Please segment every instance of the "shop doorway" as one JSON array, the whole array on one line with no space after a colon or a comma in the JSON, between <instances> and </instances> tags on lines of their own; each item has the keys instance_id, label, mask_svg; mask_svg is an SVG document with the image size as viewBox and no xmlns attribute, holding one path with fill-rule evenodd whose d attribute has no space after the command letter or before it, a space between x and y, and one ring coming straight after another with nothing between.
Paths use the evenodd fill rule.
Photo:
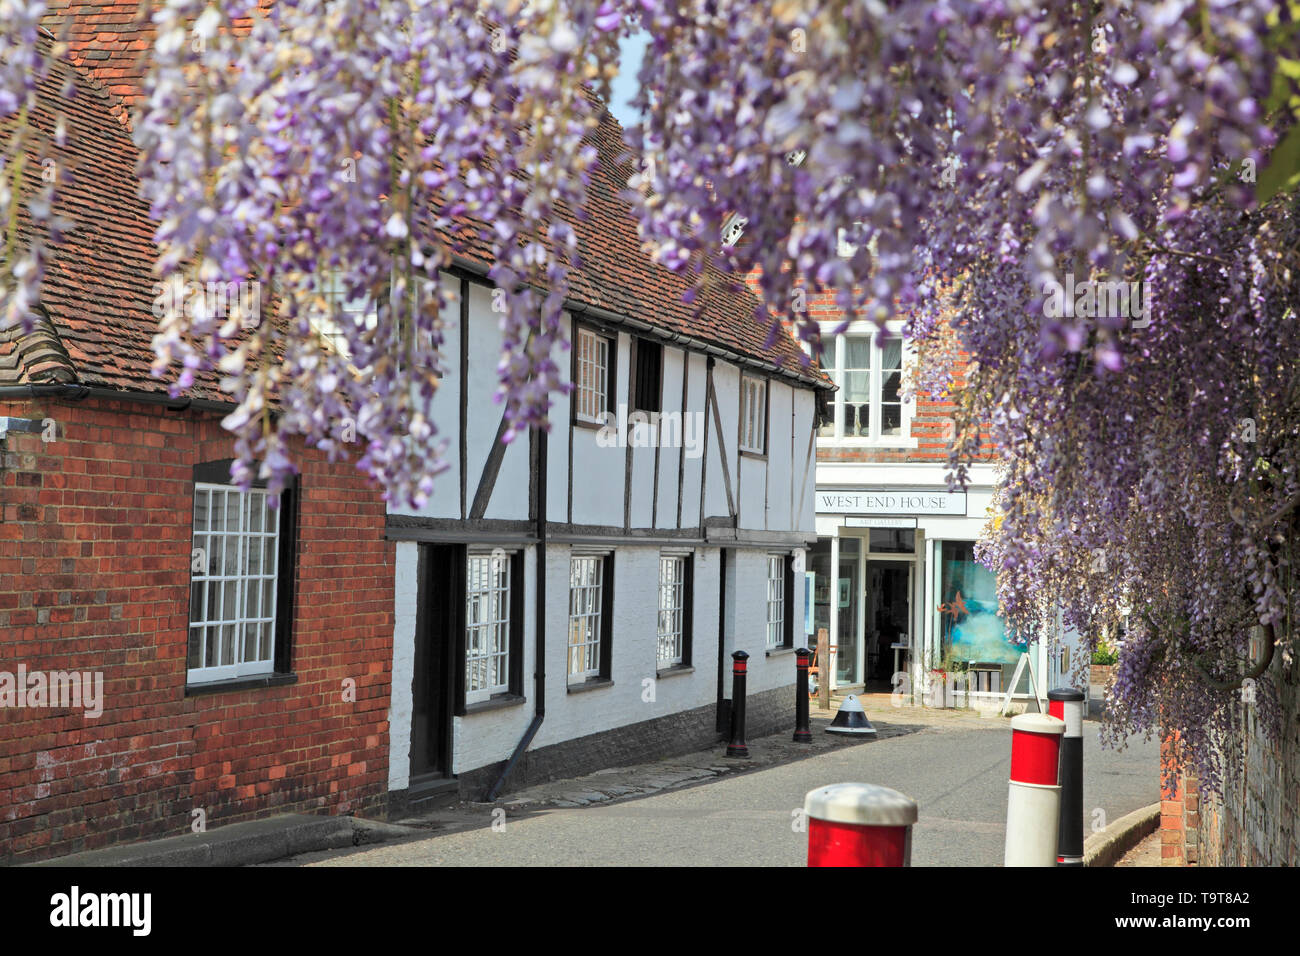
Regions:
<instances>
[{"instance_id":1,"label":"shop doorway","mask_svg":"<svg viewBox=\"0 0 1300 956\"><path fill-rule=\"evenodd\" d=\"M919 631L914 628L913 599L918 564L915 555L916 531L912 528L872 528L819 539L810 554L810 569L815 573L814 602L814 630L825 628L832 643L833 687L846 690L862 688L870 692L892 692L894 668L907 670Z\"/></svg>"},{"instance_id":2,"label":"shop doorway","mask_svg":"<svg viewBox=\"0 0 1300 956\"><path fill-rule=\"evenodd\" d=\"M891 690L897 649L900 663L908 657L905 650L911 636L912 562L871 559L866 562L863 596L864 614L865 687L870 692L887 692Z\"/></svg>"}]
</instances>

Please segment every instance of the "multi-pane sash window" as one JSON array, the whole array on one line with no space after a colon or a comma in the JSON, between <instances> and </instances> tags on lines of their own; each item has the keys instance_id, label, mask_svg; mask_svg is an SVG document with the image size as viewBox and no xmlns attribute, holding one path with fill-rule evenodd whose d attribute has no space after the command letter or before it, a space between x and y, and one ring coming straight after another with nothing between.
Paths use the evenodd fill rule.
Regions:
<instances>
[{"instance_id":1,"label":"multi-pane sash window","mask_svg":"<svg viewBox=\"0 0 1300 956\"><path fill-rule=\"evenodd\" d=\"M328 311L324 314L313 314L309 316L309 322L318 335L332 346L335 351L344 358L350 358L350 351L343 327L349 325L359 329L373 329L377 327L378 316L377 305L368 297L351 297L339 270L332 269L314 278L314 286L320 294Z\"/></svg>"},{"instance_id":2,"label":"multi-pane sash window","mask_svg":"<svg viewBox=\"0 0 1300 956\"><path fill-rule=\"evenodd\" d=\"M741 380L740 407L740 450L760 454L765 454L766 420L766 380L742 376Z\"/></svg>"},{"instance_id":3,"label":"multi-pane sash window","mask_svg":"<svg viewBox=\"0 0 1300 956\"><path fill-rule=\"evenodd\" d=\"M827 337L823 354L824 367L838 388L832 399L833 419L819 427L818 436L823 438L885 440L904 437L905 431L905 408L901 394L903 355L903 338L898 335L888 335L877 345L874 331Z\"/></svg>"},{"instance_id":4,"label":"multi-pane sash window","mask_svg":"<svg viewBox=\"0 0 1300 956\"><path fill-rule=\"evenodd\" d=\"M769 555L767 559L768 566L767 577L767 647L772 648L783 647L786 642L785 614L786 602L785 586L786 582L786 557L781 555Z\"/></svg>"},{"instance_id":5,"label":"multi-pane sash window","mask_svg":"<svg viewBox=\"0 0 1300 956\"><path fill-rule=\"evenodd\" d=\"M658 628L658 665L674 665L684 663L684 643L686 619L685 595L688 557L680 555L661 555L659 575Z\"/></svg>"},{"instance_id":6,"label":"multi-pane sash window","mask_svg":"<svg viewBox=\"0 0 1300 956\"><path fill-rule=\"evenodd\" d=\"M510 680L511 612L511 556L472 554L467 556L466 579L466 667L465 699L468 703L483 700L495 694L508 692Z\"/></svg>"},{"instance_id":7,"label":"multi-pane sash window","mask_svg":"<svg viewBox=\"0 0 1300 956\"><path fill-rule=\"evenodd\" d=\"M206 483L195 483L187 675L191 684L273 672L275 657L280 512L270 507L266 490L254 489L245 492L230 486Z\"/></svg>"},{"instance_id":8,"label":"multi-pane sash window","mask_svg":"<svg viewBox=\"0 0 1300 956\"><path fill-rule=\"evenodd\" d=\"M587 329L578 329L575 365L575 409L578 420L603 424L608 405L611 348L610 340Z\"/></svg>"},{"instance_id":9,"label":"multi-pane sash window","mask_svg":"<svg viewBox=\"0 0 1300 956\"><path fill-rule=\"evenodd\" d=\"M570 615L568 649L569 656L568 673L570 679L581 679L601 676L602 615L604 608L604 571L605 559L601 556L572 556L571 561L570 590Z\"/></svg>"}]
</instances>

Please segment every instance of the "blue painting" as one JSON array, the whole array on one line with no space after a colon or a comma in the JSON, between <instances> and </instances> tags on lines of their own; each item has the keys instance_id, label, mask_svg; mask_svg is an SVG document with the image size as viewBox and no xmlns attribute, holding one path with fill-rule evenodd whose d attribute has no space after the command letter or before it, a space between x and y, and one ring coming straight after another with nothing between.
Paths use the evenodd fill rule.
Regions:
<instances>
[{"instance_id":1,"label":"blue painting","mask_svg":"<svg viewBox=\"0 0 1300 956\"><path fill-rule=\"evenodd\" d=\"M972 546L956 542L945 542L944 559L941 564L942 600L938 607L942 641L942 646L951 648L953 657L959 660L985 662L1016 663L1024 648L1007 629L998 612L995 575L974 560Z\"/></svg>"}]
</instances>

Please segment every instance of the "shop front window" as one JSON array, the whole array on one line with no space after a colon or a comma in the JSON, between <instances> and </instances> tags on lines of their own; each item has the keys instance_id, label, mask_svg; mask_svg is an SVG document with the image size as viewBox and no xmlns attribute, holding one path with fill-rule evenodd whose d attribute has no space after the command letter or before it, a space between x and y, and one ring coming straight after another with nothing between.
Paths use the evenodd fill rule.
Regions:
<instances>
[{"instance_id":1,"label":"shop front window","mask_svg":"<svg viewBox=\"0 0 1300 956\"><path fill-rule=\"evenodd\" d=\"M973 542L945 541L939 543L939 599L935 612L935 632L938 636L939 657L931 665L938 668L963 670L981 665L1001 665L1002 675L1000 686L1006 687L1022 650L998 613L995 575L976 561Z\"/></svg>"}]
</instances>

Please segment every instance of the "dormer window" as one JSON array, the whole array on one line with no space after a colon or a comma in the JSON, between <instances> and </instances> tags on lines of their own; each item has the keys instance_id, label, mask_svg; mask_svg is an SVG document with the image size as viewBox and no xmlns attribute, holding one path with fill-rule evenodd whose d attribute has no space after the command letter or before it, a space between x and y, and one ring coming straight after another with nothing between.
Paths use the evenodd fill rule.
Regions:
<instances>
[{"instance_id":1,"label":"dormer window","mask_svg":"<svg viewBox=\"0 0 1300 956\"><path fill-rule=\"evenodd\" d=\"M632 362L633 367L631 395L633 410L651 413L661 412L661 393L663 349L661 344L644 339L637 339L633 341Z\"/></svg>"},{"instance_id":2,"label":"dormer window","mask_svg":"<svg viewBox=\"0 0 1300 956\"><path fill-rule=\"evenodd\" d=\"M766 380L761 378L742 376L740 390L740 430L739 447L741 452L759 455L766 455L766 421L767 405Z\"/></svg>"},{"instance_id":3,"label":"dormer window","mask_svg":"<svg viewBox=\"0 0 1300 956\"><path fill-rule=\"evenodd\" d=\"M725 247L730 247L735 245L743 235L744 229L749 222L748 218L733 212L728 218L722 227L722 242Z\"/></svg>"},{"instance_id":4,"label":"dormer window","mask_svg":"<svg viewBox=\"0 0 1300 956\"><path fill-rule=\"evenodd\" d=\"M335 352L346 359L351 357L347 339L344 330L350 322L353 328L372 330L377 327L378 313L376 303L368 296L350 296L340 271L331 269L325 274L314 279L314 284L328 305L324 313L313 313L310 317L311 325L318 335L332 347Z\"/></svg>"},{"instance_id":5,"label":"dormer window","mask_svg":"<svg viewBox=\"0 0 1300 956\"><path fill-rule=\"evenodd\" d=\"M612 340L589 329L579 328L577 332L574 362L574 403L575 416L578 421L593 424L603 424L610 406L609 395L611 379Z\"/></svg>"}]
</instances>

